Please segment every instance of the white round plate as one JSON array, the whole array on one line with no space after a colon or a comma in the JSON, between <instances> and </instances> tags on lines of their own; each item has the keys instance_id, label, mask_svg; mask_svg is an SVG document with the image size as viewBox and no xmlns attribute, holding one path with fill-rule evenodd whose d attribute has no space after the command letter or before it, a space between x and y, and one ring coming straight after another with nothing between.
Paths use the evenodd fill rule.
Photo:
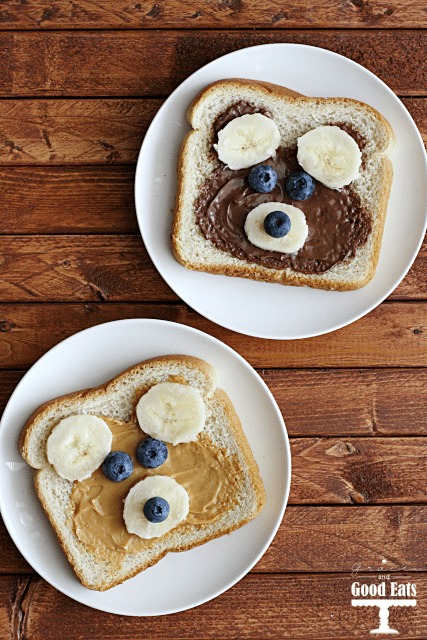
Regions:
<instances>
[{"instance_id":1,"label":"white round plate","mask_svg":"<svg viewBox=\"0 0 427 640\"><path fill-rule=\"evenodd\" d=\"M112 322L94 327L72 336L52 349L35 364L19 383L4 412L0 428L0 499L1 513L7 528L18 549L39 574L56 588L77 601L103 611L127 615L160 615L185 610L212 599L232 586L252 568L268 547L281 521L287 501L290 483L290 450L284 421L271 392L259 376L245 360L226 345L206 334L180 324L150 319L134 319ZM42 403L60 395L101 384L133 364L155 356L179 353L196 356L212 364L218 373L218 385L226 391L235 406L260 469L267 496L265 508L257 518L237 531L189 551L169 554L157 564L119 586L102 593L86 589L78 581L65 557L35 494L33 486L33 471L22 459L18 450L18 439L22 426L31 413Z\"/></svg>"},{"instance_id":2,"label":"white round plate","mask_svg":"<svg viewBox=\"0 0 427 640\"><path fill-rule=\"evenodd\" d=\"M193 74L176 89L159 110L146 135L140 152L135 181L135 193L138 222L147 251L159 272L172 289L191 307L209 319L225 327L244 334L263 338L280 339L304 338L326 333L351 323L367 313L384 300L403 278L414 260L425 234L427 207L427 163L422 139L409 113L392 91L372 73L347 58L323 49L297 44L270 44L239 50L214 61ZM187 106L200 90L211 82L228 77L238 77L258 79L282 85L309 96L343 96L362 100L379 110L390 122L396 135L396 146L392 157L394 176L378 269L372 282L360 290L348 292L331 292L305 288L290 287L186 270L173 257L170 246L170 236L176 187L176 169L179 146L184 135L190 129L184 116Z\"/></svg>"}]
</instances>

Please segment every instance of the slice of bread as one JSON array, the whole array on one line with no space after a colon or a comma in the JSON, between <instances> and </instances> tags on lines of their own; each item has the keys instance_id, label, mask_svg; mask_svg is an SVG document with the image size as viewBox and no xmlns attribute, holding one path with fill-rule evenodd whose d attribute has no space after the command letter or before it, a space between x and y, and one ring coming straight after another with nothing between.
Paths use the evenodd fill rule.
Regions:
<instances>
[{"instance_id":1,"label":"slice of bread","mask_svg":"<svg viewBox=\"0 0 427 640\"><path fill-rule=\"evenodd\" d=\"M188 550L237 529L255 517L265 504L265 493L259 471L237 415L227 395L216 387L216 372L207 362L190 356L173 355L160 357L137 364L100 387L70 394L42 405L28 420L21 433L20 448L22 456L35 470L35 488L42 505L77 576L86 588L102 591L121 583L156 563L169 552ZM117 555L106 548L95 553L77 537L73 523L74 504L71 498L74 483L61 478L48 462L46 456L46 441L52 429L61 419L73 414L90 414L127 422L134 419L135 405L141 393L154 385L177 377L185 383L196 388L204 399L206 411L206 423L202 434L223 456L233 456L239 472L235 479L235 490L231 506L214 521L201 524L188 524L184 521L165 535L148 541L147 548L137 553L122 553L117 563ZM122 513L123 505L118 503L117 507Z\"/></svg>"},{"instance_id":2,"label":"slice of bread","mask_svg":"<svg viewBox=\"0 0 427 640\"><path fill-rule=\"evenodd\" d=\"M324 289L347 290L356 289L368 283L374 275L378 260L392 179L392 165L389 157L394 141L393 131L383 116L367 104L347 98L319 98L303 96L283 87L264 82L239 79L229 79L213 83L200 92L188 109L187 118L192 128L182 143L178 166L178 186L172 234L172 247L176 259L189 269L280 283L287 285L307 286ZM217 247L203 235L197 222L195 207L203 185L221 165L213 146L215 139L214 124L218 117L241 101L249 104L256 110L268 112L278 127L281 135L281 147L289 148L296 145L298 137L320 125L346 125L364 141L360 176L350 185L369 215L372 225L367 242L357 248L354 256L345 258L322 273L305 273L288 267L281 269L271 268L243 259Z\"/></svg>"}]
</instances>

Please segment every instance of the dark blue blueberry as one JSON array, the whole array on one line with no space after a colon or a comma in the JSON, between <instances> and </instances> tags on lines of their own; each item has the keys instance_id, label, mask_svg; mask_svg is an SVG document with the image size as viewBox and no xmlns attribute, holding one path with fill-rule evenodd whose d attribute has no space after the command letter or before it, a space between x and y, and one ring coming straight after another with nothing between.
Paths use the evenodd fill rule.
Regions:
<instances>
[{"instance_id":1,"label":"dark blue blueberry","mask_svg":"<svg viewBox=\"0 0 427 640\"><path fill-rule=\"evenodd\" d=\"M252 168L248 176L248 185L254 190L261 193L267 193L272 191L276 185L277 181L277 175L274 169L268 165L260 165Z\"/></svg>"},{"instance_id":2,"label":"dark blue blueberry","mask_svg":"<svg viewBox=\"0 0 427 640\"><path fill-rule=\"evenodd\" d=\"M168 456L168 452L167 445L163 441L151 438L147 438L139 444L137 451L137 458L141 465L148 468L155 468L163 464L166 460Z\"/></svg>"},{"instance_id":3,"label":"dark blue blueberry","mask_svg":"<svg viewBox=\"0 0 427 640\"><path fill-rule=\"evenodd\" d=\"M115 482L119 482L125 480L132 474L133 468L132 460L127 453L119 451L114 451L109 453L102 464L102 471L107 478Z\"/></svg>"},{"instance_id":4,"label":"dark blue blueberry","mask_svg":"<svg viewBox=\"0 0 427 640\"><path fill-rule=\"evenodd\" d=\"M290 218L288 214L282 211L273 211L268 214L264 220L264 228L267 234L274 238L281 238L288 234L291 228L291 222Z\"/></svg>"},{"instance_id":5,"label":"dark blue blueberry","mask_svg":"<svg viewBox=\"0 0 427 640\"><path fill-rule=\"evenodd\" d=\"M144 505L143 510L144 514L148 521L155 523L159 523L164 521L168 517L170 509L169 504L166 500L160 497L153 497L148 500Z\"/></svg>"},{"instance_id":6,"label":"dark blue blueberry","mask_svg":"<svg viewBox=\"0 0 427 640\"><path fill-rule=\"evenodd\" d=\"M311 175L301 170L290 173L287 177L285 187L288 194L291 199L297 201L307 200L313 193L315 188L315 182Z\"/></svg>"}]
</instances>

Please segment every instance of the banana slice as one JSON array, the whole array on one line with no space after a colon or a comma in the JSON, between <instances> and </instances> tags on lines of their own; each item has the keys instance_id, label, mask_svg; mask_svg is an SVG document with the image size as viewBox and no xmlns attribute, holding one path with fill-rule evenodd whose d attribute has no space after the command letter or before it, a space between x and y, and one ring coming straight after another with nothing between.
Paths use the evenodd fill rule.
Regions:
<instances>
[{"instance_id":1,"label":"banana slice","mask_svg":"<svg viewBox=\"0 0 427 640\"><path fill-rule=\"evenodd\" d=\"M308 235L308 228L304 214L299 208L278 202L262 203L250 211L246 218L244 229L249 241L254 245L262 249L270 251L275 251L283 253L295 253L303 246ZM264 221L267 215L273 211L283 211L288 215L291 221L291 227L289 232L283 237L279 238L275 238L266 233L264 226Z\"/></svg>"},{"instance_id":2,"label":"banana slice","mask_svg":"<svg viewBox=\"0 0 427 640\"><path fill-rule=\"evenodd\" d=\"M146 478L135 485L129 492L124 501L123 519L128 532L144 539L149 539L161 536L174 528L185 519L189 511L189 497L186 490L171 477L155 475ZM169 514L162 522L150 522L144 514L144 506L148 500L157 497L167 501L169 508Z\"/></svg>"},{"instance_id":3,"label":"banana slice","mask_svg":"<svg viewBox=\"0 0 427 640\"><path fill-rule=\"evenodd\" d=\"M61 420L52 430L47 440L47 457L49 462L60 476L70 481L80 481L89 477L101 464L111 450L112 440L112 433L105 421L94 415L73 415Z\"/></svg>"},{"instance_id":4,"label":"banana slice","mask_svg":"<svg viewBox=\"0 0 427 640\"><path fill-rule=\"evenodd\" d=\"M194 388L188 385L171 382L163 382L154 386L145 394L141 398L136 407L136 413L139 424L142 430L153 438L174 444L194 441L197 435L204 427L206 418L205 405L199 392Z\"/></svg>"},{"instance_id":5,"label":"banana slice","mask_svg":"<svg viewBox=\"0 0 427 640\"><path fill-rule=\"evenodd\" d=\"M273 120L259 113L247 114L236 118L229 122L223 129L218 132L218 144L214 145L220 160L226 164L230 169L235 170L249 167L262 161L273 155L280 143L280 132Z\"/></svg>"},{"instance_id":6,"label":"banana slice","mask_svg":"<svg viewBox=\"0 0 427 640\"><path fill-rule=\"evenodd\" d=\"M298 148L297 157L299 163L307 173L331 189L339 189L349 184L358 177L362 158L361 152L356 142L348 133L336 126L319 126L300 137L297 141Z\"/></svg>"}]
</instances>

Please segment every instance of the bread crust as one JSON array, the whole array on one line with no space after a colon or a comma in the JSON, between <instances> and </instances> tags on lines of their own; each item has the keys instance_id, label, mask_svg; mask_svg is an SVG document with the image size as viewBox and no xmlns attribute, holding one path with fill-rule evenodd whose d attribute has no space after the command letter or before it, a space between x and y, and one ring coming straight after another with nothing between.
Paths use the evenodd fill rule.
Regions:
<instances>
[{"instance_id":1,"label":"bread crust","mask_svg":"<svg viewBox=\"0 0 427 640\"><path fill-rule=\"evenodd\" d=\"M364 278L337 280L326 271L322 274L306 274L286 269L271 269L244 260L238 265L218 265L187 260L180 246L179 234L183 219L183 207L184 185L186 177L186 167L189 162L189 142L196 132L194 128L184 136L179 153L177 171L177 189L171 237L172 252L177 261L187 269L211 273L295 286L308 286L319 289L345 291L361 288L372 280L378 263L387 208L393 176L393 168L390 160L385 154L382 160L383 183L377 212L375 229L369 261L369 267ZM376 109L358 100L342 98L315 98L305 96L285 87L262 81L234 78L214 82L203 89L195 98L187 109L186 116L189 123L193 128L195 112L209 93L218 91L220 87L226 85L234 88L238 97L240 88L247 87L255 88L261 95L273 95L288 101L292 100L302 105L313 103L322 104L338 101L361 106L381 123L388 138L389 148L394 144L394 133L389 123ZM352 258L340 264L351 264Z\"/></svg>"},{"instance_id":2,"label":"bread crust","mask_svg":"<svg viewBox=\"0 0 427 640\"><path fill-rule=\"evenodd\" d=\"M192 356L172 355L153 358L133 366L120 373L114 378L98 387L68 394L42 404L29 418L22 429L19 445L21 454L30 465L34 466L29 450L38 422L45 411L52 408L59 408L64 401L71 401L108 392L112 385L141 369L159 364L184 364L200 371L209 385L208 397L212 398L220 403L227 418L227 424L242 455L246 465L255 499L253 509L237 521L217 531L209 531L209 524L198 525L197 530L206 530L206 535L201 539L184 544L172 545L166 549L153 554L151 558L145 562L136 562L135 566L123 576L119 577L110 576L105 580L95 584L87 579L85 572L80 570L73 553L52 510L51 504L46 500L43 488L43 474L47 465L37 469L34 478L34 486L41 504L72 568L83 586L100 591L105 591L125 581L158 562L168 553L188 550L238 529L256 516L265 505L265 492L258 467L244 433L239 419L231 402L226 393L216 387L216 373L213 367L205 361ZM73 505L70 498L66 511L67 520L71 522ZM78 545L87 550L85 546L75 535L70 524L68 528ZM161 538L172 537L173 530ZM71 496L72 483L69 483Z\"/></svg>"}]
</instances>

